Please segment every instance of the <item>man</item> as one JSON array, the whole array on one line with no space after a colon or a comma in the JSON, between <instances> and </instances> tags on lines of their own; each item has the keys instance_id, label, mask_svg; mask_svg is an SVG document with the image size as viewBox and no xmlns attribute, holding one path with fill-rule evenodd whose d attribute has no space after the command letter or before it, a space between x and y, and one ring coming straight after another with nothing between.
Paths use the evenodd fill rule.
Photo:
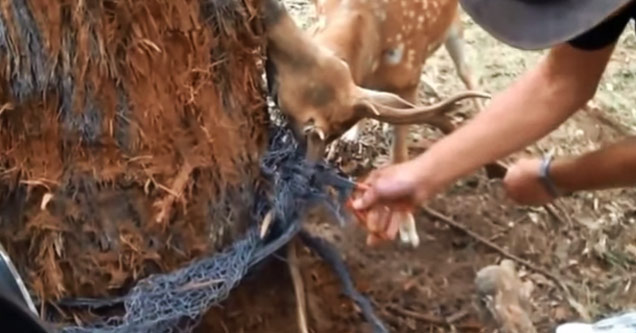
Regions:
<instances>
[{"instance_id":1,"label":"man","mask_svg":"<svg viewBox=\"0 0 636 333\"><path fill-rule=\"evenodd\" d=\"M427 151L413 160L374 171L364 182L370 187L354 203L355 209L368 209L376 214L368 215L369 243L382 238L394 239L398 227L389 225L391 212L403 205L412 206L424 203L456 180L475 171L484 165L513 153L536 141L555 129L592 98L620 35L632 18L636 18L636 1L628 0L460 0L463 8L478 24L500 41L521 49L542 49L550 47L549 53L538 65L521 76L512 85L492 99L487 108L464 126L435 144ZM504 185L508 195L519 204L544 204L565 193L587 190L596 190L636 185L636 138L628 138L623 141L579 157L552 159L521 159L510 167L504 179Z\"/></svg>"}]
</instances>

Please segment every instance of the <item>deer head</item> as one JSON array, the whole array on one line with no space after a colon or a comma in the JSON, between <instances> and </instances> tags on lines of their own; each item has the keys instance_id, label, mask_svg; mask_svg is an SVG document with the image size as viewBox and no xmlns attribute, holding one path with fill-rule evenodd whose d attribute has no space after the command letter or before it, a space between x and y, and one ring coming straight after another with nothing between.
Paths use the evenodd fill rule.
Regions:
<instances>
[{"instance_id":1,"label":"deer head","mask_svg":"<svg viewBox=\"0 0 636 333\"><path fill-rule=\"evenodd\" d=\"M446 112L453 110L457 101L468 98L490 98L488 94L468 91L456 95L435 105L418 107L394 94L366 89L355 84L348 64L330 51L316 43L298 27L278 0L261 0L268 44L266 68L270 93L275 99L282 112L288 116L297 136L307 142L308 154L313 160L322 157L326 144L339 137L361 119L367 117L393 124L409 124L424 123Z\"/></svg>"}]
</instances>

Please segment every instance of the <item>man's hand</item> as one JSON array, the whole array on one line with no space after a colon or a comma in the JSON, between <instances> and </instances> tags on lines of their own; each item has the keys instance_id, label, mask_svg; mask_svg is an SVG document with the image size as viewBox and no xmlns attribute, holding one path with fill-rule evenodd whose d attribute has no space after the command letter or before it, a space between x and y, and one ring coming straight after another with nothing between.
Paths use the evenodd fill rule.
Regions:
<instances>
[{"instance_id":1,"label":"man's hand","mask_svg":"<svg viewBox=\"0 0 636 333\"><path fill-rule=\"evenodd\" d=\"M423 173L420 166L414 161L404 162L373 171L363 183L366 190L353 203L353 208L360 212L367 211L363 222L370 234L367 239L368 245L374 245L383 240L392 240L396 237L399 227L400 218L394 218L397 213L411 210L420 203L428 200L430 191L423 186L422 177Z\"/></svg>"},{"instance_id":2,"label":"man's hand","mask_svg":"<svg viewBox=\"0 0 636 333\"><path fill-rule=\"evenodd\" d=\"M368 209L374 205L379 204L394 206L408 206L427 199L426 191L420 187L421 170L418 170L417 164L413 161L403 162L405 163L394 164L374 171L362 182L367 189L361 197L354 201L354 208L361 210Z\"/></svg>"},{"instance_id":3,"label":"man's hand","mask_svg":"<svg viewBox=\"0 0 636 333\"><path fill-rule=\"evenodd\" d=\"M508 196L518 204L529 205L542 205L551 202L554 198L547 191L544 185L541 183L539 171L540 170L541 160L535 158L529 159L525 158L518 161L509 168L503 181L504 188Z\"/></svg>"}]
</instances>

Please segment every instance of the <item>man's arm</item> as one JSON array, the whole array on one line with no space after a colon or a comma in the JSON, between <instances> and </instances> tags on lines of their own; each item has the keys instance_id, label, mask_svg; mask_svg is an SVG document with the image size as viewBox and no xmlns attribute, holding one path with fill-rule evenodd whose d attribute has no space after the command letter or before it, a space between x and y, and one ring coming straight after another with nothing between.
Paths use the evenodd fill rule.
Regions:
<instances>
[{"instance_id":1,"label":"man's arm","mask_svg":"<svg viewBox=\"0 0 636 333\"><path fill-rule=\"evenodd\" d=\"M636 137L631 137L622 141L576 158L555 160L552 164L550 170L550 175L557 188L563 193L587 190L598 190L621 187L636 186Z\"/></svg>"},{"instance_id":2,"label":"man's arm","mask_svg":"<svg viewBox=\"0 0 636 333\"><path fill-rule=\"evenodd\" d=\"M608 189L621 187L636 186L636 137L631 137L620 142L608 146L596 151L580 156L554 160L549 169L548 174L558 193L570 193L579 191ZM543 162L538 158L523 158L511 165L503 181L504 186L509 197L519 204L530 205L541 205L551 202L554 198L540 179L540 169Z\"/></svg>"},{"instance_id":3,"label":"man's arm","mask_svg":"<svg viewBox=\"0 0 636 333\"><path fill-rule=\"evenodd\" d=\"M473 172L483 165L501 158L521 149L544 136L556 128L594 96L596 89L614 48L615 44L593 51L584 51L566 44L554 47L538 66L526 73L514 84L494 98L485 110L455 132L436 143L426 152L414 160L419 171L417 177L422 191L434 193L441 190L457 179Z\"/></svg>"}]
</instances>

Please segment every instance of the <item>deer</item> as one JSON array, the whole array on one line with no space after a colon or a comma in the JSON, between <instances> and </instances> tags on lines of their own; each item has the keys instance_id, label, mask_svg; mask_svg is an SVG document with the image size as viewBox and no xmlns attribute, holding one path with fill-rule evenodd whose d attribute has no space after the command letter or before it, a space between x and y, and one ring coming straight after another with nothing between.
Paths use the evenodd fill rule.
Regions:
<instances>
[{"instance_id":1,"label":"deer","mask_svg":"<svg viewBox=\"0 0 636 333\"><path fill-rule=\"evenodd\" d=\"M276 0L262 0L261 4L268 43L266 69L270 94L284 113L290 117L298 137L309 138L308 153L316 158L324 153L326 145L339 138L355 140L358 135L361 119L373 119L393 125L391 161L397 163L408 160L408 132L410 124L428 124L448 134L456 129L447 114L457 108L456 102L465 99L490 98L488 94L475 91L476 85L465 59L458 0L313 0L318 16L318 22L307 31L300 29L281 3ZM448 50L457 71L467 90L429 106L416 106L421 73L425 60L443 45ZM417 248L420 242L412 212L399 212L392 217L399 219L399 234L401 242ZM475 103L480 110L482 103Z\"/></svg>"},{"instance_id":2,"label":"deer","mask_svg":"<svg viewBox=\"0 0 636 333\"><path fill-rule=\"evenodd\" d=\"M334 51L349 64L355 82L364 86L392 92L414 104L419 86L422 69L428 58L444 44L452 60L459 77L468 90L475 90L477 86L465 57L462 25L459 17L458 0L413 0L397 1L357 0L312 0L318 18L317 23L310 27L310 34L319 43ZM345 133L342 138L347 141L356 141L359 136L362 120ZM448 123L445 118L441 117L430 123L446 134L452 131L453 125ZM478 112L483 106L477 99L474 104ZM398 152L394 151L397 158L403 157ZM357 26L356 20L360 21L362 29ZM371 40L373 35L377 36L375 41ZM364 64L365 58L371 63ZM357 45L359 50L351 49ZM357 14L365 18L356 18Z\"/></svg>"},{"instance_id":3,"label":"deer","mask_svg":"<svg viewBox=\"0 0 636 333\"><path fill-rule=\"evenodd\" d=\"M268 94L286 117L296 137L306 145L306 160L316 161L323 157L328 144L348 133L348 137L355 137L358 124L362 119L372 119L393 125L392 162L397 163L408 160L407 139L409 124L427 124L439 128L445 135L456 129L447 114L459 108L457 102L467 99L488 99L491 95L474 90L475 84L464 59L458 15L458 0L314 0L319 16L318 24L306 32L298 26L279 0L260 0L260 9L266 42L265 66ZM426 59L443 44L446 46L467 89L432 105L418 106L416 102L422 68ZM307 332L304 293L296 262L293 242L289 246L288 261L297 298L299 324L302 332ZM420 243L412 211L394 215L400 223L399 235L402 242L417 247Z\"/></svg>"}]
</instances>

